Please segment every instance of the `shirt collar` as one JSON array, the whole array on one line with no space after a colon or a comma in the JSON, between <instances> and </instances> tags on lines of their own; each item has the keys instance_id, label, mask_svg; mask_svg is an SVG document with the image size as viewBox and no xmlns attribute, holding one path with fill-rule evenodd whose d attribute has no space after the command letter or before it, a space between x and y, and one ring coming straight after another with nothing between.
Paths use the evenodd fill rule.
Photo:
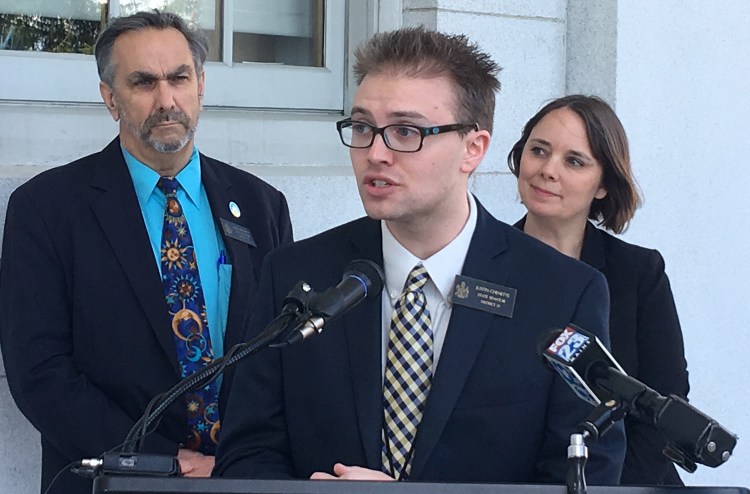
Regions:
<instances>
[{"instance_id":1,"label":"shirt collar","mask_svg":"<svg viewBox=\"0 0 750 494\"><path fill-rule=\"evenodd\" d=\"M421 260L406 249L395 239L386 226L385 221L381 221L384 268L387 289L389 294L398 296L403 290L407 277L414 266L421 263L427 271L432 281L446 302L449 302L456 275L462 272L464 263L477 224L477 208L475 200L471 194L467 194L470 208L469 217L464 227L457 237L442 249L427 259Z\"/></svg>"},{"instance_id":2,"label":"shirt collar","mask_svg":"<svg viewBox=\"0 0 750 494\"><path fill-rule=\"evenodd\" d=\"M159 190L156 185L160 177L158 173L137 159L123 147L121 145L122 152L134 185L135 190L140 207L143 209L151 196L154 192ZM195 145L187 165L180 171L176 177L189 200L193 203L196 208L200 210L201 202L201 196L200 192L201 186L201 173L199 153Z\"/></svg>"}]
</instances>

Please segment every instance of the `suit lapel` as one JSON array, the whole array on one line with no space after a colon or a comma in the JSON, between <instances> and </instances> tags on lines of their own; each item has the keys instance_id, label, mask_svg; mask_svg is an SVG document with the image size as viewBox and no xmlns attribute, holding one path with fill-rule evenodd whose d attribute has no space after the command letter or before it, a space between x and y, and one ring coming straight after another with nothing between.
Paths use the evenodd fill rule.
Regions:
<instances>
[{"instance_id":1,"label":"suit lapel","mask_svg":"<svg viewBox=\"0 0 750 494\"><path fill-rule=\"evenodd\" d=\"M363 303L342 317L349 351L349 363L352 373L352 388L362 444L366 457L368 468L380 470L381 463L382 395L381 350L382 323L381 322L382 294L375 299ZM357 223L352 233L353 255L349 260L359 259L368 259L383 267L380 221L365 219Z\"/></svg>"},{"instance_id":2,"label":"suit lapel","mask_svg":"<svg viewBox=\"0 0 750 494\"><path fill-rule=\"evenodd\" d=\"M587 222L581 254L580 260L585 263L601 271L603 270L606 264L606 247L604 241L604 237L598 228L590 222Z\"/></svg>"},{"instance_id":3,"label":"suit lapel","mask_svg":"<svg viewBox=\"0 0 750 494\"><path fill-rule=\"evenodd\" d=\"M168 329L170 325L164 300L164 294L158 268L153 260L153 253L130 175L122 155L119 139L115 139L103 150L96 166L91 186L103 192L91 202L91 206L103 232L111 246L114 256L120 264L159 342L169 359L177 375L179 374L172 334Z\"/></svg>"},{"instance_id":4,"label":"suit lapel","mask_svg":"<svg viewBox=\"0 0 750 494\"><path fill-rule=\"evenodd\" d=\"M222 220L249 228L247 220L251 211L242 211L243 204L233 195L231 182L224 176L218 173L215 167L211 166L206 157L201 154L201 173L202 181L206 191L215 223L219 231L232 266L231 285L225 338L225 350L243 340L246 311L251 292L255 285L255 280L250 251L256 247L238 240L227 235L222 226ZM229 207L230 202L235 202L239 205L241 213L240 218L235 218L231 213Z\"/></svg>"},{"instance_id":5,"label":"suit lapel","mask_svg":"<svg viewBox=\"0 0 750 494\"><path fill-rule=\"evenodd\" d=\"M490 328L494 331L501 330L503 317L494 314L454 304L444 344L423 417L418 429L412 465L411 478L418 479L434 448L451 414ZM499 284L505 284L508 276L508 266L503 266L500 255L506 249L506 237L502 225L490 215L477 201L478 209L477 224L463 268L462 275Z\"/></svg>"}]
</instances>

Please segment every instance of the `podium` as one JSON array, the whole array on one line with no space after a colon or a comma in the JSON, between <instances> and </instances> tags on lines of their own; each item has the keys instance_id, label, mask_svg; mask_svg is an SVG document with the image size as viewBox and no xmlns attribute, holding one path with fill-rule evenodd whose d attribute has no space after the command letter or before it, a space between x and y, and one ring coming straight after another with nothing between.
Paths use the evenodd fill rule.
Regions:
<instances>
[{"instance_id":1,"label":"podium","mask_svg":"<svg viewBox=\"0 0 750 494\"><path fill-rule=\"evenodd\" d=\"M151 477L101 476L94 480L93 494L516 494L566 494L566 487L555 485L507 484L488 484L393 482L285 480L258 480L217 478L203 479L195 479L172 477L155 478ZM641 487L589 486L587 490L592 494L750 494L747 488L735 487Z\"/></svg>"}]
</instances>

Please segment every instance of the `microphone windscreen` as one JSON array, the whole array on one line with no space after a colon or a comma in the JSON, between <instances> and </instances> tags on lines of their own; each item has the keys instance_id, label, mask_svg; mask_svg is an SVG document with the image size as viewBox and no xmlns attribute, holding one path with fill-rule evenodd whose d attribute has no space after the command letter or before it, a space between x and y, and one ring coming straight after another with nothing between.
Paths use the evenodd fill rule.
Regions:
<instances>
[{"instance_id":1,"label":"microphone windscreen","mask_svg":"<svg viewBox=\"0 0 750 494\"><path fill-rule=\"evenodd\" d=\"M349 276L364 277L367 288L367 294L366 298L370 298L379 295L382 291L384 283L384 274L381 268L377 264L370 260L362 259L358 259L350 262L345 271L344 277Z\"/></svg>"},{"instance_id":2,"label":"microphone windscreen","mask_svg":"<svg viewBox=\"0 0 750 494\"><path fill-rule=\"evenodd\" d=\"M591 335L586 334L579 328L571 324L563 330L549 332L546 339L540 340L540 351L547 364L554 369L580 398L596 406L601 402L601 398L587 379L587 373L590 357L596 353L586 352L586 350L599 341Z\"/></svg>"}]
</instances>

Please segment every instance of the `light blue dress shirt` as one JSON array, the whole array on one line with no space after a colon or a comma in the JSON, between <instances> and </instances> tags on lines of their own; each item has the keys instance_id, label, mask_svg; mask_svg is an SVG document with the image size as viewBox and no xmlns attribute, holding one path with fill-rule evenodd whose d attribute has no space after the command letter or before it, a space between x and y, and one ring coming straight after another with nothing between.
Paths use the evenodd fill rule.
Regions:
<instances>
[{"instance_id":1,"label":"light blue dress shirt","mask_svg":"<svg viewBox=\"0 0 750 494\"><path fill-rule=\"evenodd\" d=\"M180 185L177 191L177 197L182 206L193 240L206 307L209 329L214 355L217 359L224 354L223 341L226 327L231 279L231 268L221 236L214 221L206 192L201 180L200 158L195 146L188 164L175 177ZM123 154L135 187L137 197L148 233L155 260L161 274L161 251L160 247L166 202L166 195L156 186L160 177L158 173L141 162L122 147Z\"/></svg>"}]
</instances>

